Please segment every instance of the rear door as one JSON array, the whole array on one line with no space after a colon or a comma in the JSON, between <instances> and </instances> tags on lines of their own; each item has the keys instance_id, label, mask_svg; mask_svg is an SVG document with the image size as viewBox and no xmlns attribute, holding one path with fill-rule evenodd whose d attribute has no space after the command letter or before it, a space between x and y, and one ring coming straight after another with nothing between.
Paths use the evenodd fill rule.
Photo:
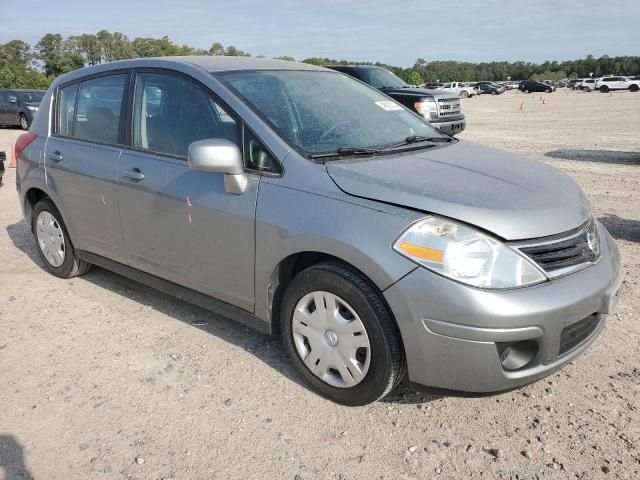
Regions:
<instances>
[{"instance_id":1,"label":"rear door","mask_svg":"<svg viewBox=\"0 0 640 480\"><path fill-rule=\"evenodd\" d=\"M192 171L186 163L189 143L208 138L225 138L241 147L241 125L239 119L208 90L193 80L176 72L162 71L140 71L136 78L133 107L131 149L123 150L118 175L122 223L129 264L140 270L217 298L252 312L254 299L255 210L260 176L250 174L246 191L239 195L228 193L224 188L224 174Z\"/></svg>"},{"instance_id":2,"label":"rear door","mask_svg":"<svg viewBox=\"0 0 640 480\"><path fill-rule=\"evenodd\" d=\"M3 123L10 125L19 125L18 108L20 99L16 91L7 90L6 93L6 99L3 116L4 118Z\"/></svg>"},{"instance_id":3,"label":"rear door","mask_svg":"<svg viewBox=\"0 0 640 480\"><path fill-rule=\"evenodd\" d=\"M45 167L47 182L57 194L60 209L69 229L75 248L88 251L118 261L125 261L125 255L119 215L118 199L116 189L117 168L123 135L123 122L129 76L125 71L89 79L63 86L57 92L53 135L47 140L45 156Z\"/></svg>"}]
</instances>

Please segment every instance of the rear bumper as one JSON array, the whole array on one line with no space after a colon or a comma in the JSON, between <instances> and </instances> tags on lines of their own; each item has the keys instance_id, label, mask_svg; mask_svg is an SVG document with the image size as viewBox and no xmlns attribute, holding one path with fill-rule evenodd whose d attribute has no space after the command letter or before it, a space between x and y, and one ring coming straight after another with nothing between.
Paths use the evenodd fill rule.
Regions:
<instances>
[{"instance_id":1,"label":"rear bumper","mask_svg":"<svg viewBox=\"0 0 640 480\"><path fill-rule=\"evenodd\" d=\"M548 375L582 352L596 339L603 329L607 316L614 306L622 279L619 269L619 258L616 246L601 226L602 258L599 262L577 273L539 285L520 289L497 291L475 289L436 275L423 268L418 268L385 291L385 297L397 319L405 347L410 381L416 384L443 389L473 392L487 392L505 390L532 382ZM537 352L530 362L515 371L503 368L499 352L502 345L531 340L537 345ZM566 342L576 329L580 335L576 343ZM588 329L580 329L580 325L587 325Z\"/></svg>"}]
</instances>

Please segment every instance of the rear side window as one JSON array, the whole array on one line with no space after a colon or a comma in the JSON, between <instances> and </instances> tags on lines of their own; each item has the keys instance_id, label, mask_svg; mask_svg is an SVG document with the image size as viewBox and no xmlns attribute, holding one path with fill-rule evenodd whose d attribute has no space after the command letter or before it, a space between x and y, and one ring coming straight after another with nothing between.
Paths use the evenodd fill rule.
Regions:
<instances>
[{"instance_id":1,"label":"rear side window","mask_svg":"<svg viewBox=\"0 0 640 480\"><path fill-rule=\"evenodd\" d=\"M214 100L210 94L197 84L181 76L161 73L140 73L136 81L134 110L133 143L135 147L174 156L187 157L188 147L194 141L212 138L223 138L239 145L238 124L232 115Z\"/></svg>"},{"instance_id":2,"label":"rear side window","mask_svg":"<svg viewBox=\"0 0 640 480\"><path fill-rule=\"evenodd\" d=\"M74 137L99 143L118 143L118 137L120 118L127 78L127 74L120 74L93 79L80 83L76 112L76 121Z\"/></svg>"},{"instance_id":3,"label":"rear side window","mask_svg":"<svg viewBox=\"0 0 640 480\"><path fill-rule=\"evenodd\" d=\"M73 136L73 128L78 85L74 84L60 89L57 104L57 133L66 136Z\"/></svg>"}]
</instances>

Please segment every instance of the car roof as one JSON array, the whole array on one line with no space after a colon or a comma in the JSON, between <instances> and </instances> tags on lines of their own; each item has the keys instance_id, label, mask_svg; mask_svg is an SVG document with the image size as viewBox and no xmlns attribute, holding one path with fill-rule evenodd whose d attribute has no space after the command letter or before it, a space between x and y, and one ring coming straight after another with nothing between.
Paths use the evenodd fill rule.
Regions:
<instances>
[{"instance_id":1,"label":"car roof","mask_svg":"<svg viewBox=\"0 0 640 480\"><path fill-rule=\"evenodd\" d=\"M153 57L113 62L110 64L116 66L121 63L135 62L136 66L142 66L147 62L151 63L160 60L193 65L200 67L209 72L213 72L237 70L327 70L323 67L314 65L291 61L264 58L233 56L172 56L170 57Z\"/></svg>"}]
</instances>

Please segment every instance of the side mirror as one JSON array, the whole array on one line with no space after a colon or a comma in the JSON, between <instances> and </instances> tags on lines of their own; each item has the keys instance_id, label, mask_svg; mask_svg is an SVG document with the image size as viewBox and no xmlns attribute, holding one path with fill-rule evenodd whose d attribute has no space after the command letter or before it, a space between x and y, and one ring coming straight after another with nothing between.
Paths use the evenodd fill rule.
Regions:
<instances>
[{"instance_id":1,"label":"side mirror","mask_svg":"<svg viewBox=\"0 0 640 480\"><path fill-rule=\"evenodd\" d=\"M17 97L12 95L8 97L8 102L13 104L17 104Z\"/></svg>"},{"instance_id":2,"label":"side mirror","mask_svg":"<svg viewBox=\"0 0 640 480\"><path fill-rule=\"evenodd\" d=\"M241 194L246 190L248 179L244 169L241 151L236 144L226 139L206 139L191 143L188 148L188 164L189 168L195 171L223 173L225 189L228 193Z\"/></svg>"}]
</instances>

